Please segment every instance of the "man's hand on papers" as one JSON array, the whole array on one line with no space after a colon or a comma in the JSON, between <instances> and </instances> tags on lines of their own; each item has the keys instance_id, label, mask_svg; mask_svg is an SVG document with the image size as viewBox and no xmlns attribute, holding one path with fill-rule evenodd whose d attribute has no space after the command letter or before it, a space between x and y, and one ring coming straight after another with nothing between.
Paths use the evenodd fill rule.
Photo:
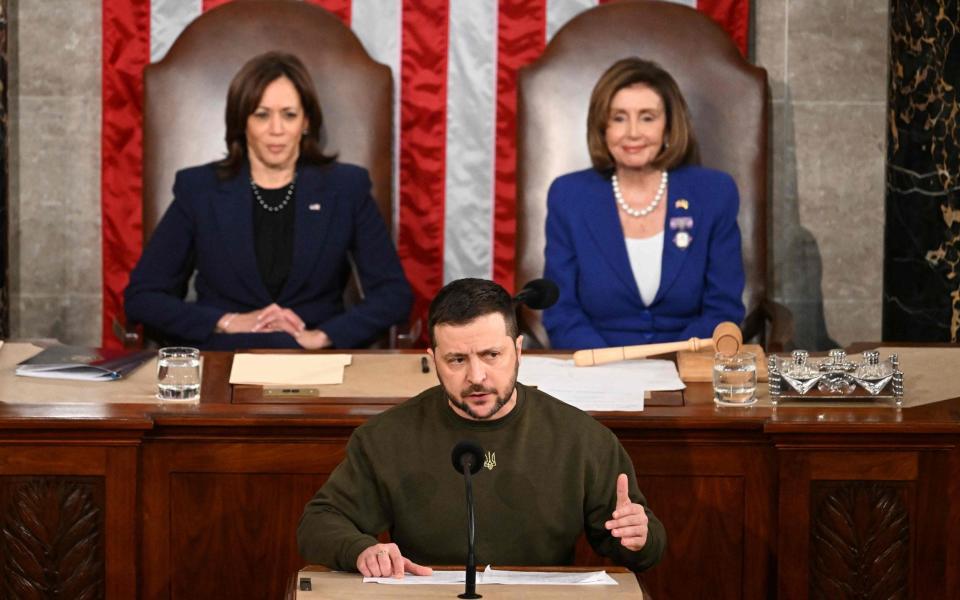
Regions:
<instances>
[{"instance_id":1,"label":"man's hand on papers","mask_svg":"<svg viewBox=\"0 0 960 600\"><path fill-rule=\"evenodd\" d=\"M632 551L637 551L643 548L647 540L648 528L648 518L642 505L631 502L628 492L628 476L622 472L617 478L617 501L616 508L612 515L613 519L606 522L605 527L610 531L612 536L618 538L623 546Z\"/></svg>"},{"instance_id":2,"label":"man's hand on papers","mask_svg":"<svg viewBox=\"0 0 960 600\"><path fill-rule=\"evenodd\" d=\"M389 544L376 544L367 548L358 556L356 565L359 572L365 577L387 577L402 578L405 572L415 575L430 576L433 572L432 568L421 566L403 557L397 545L389 542Z\"/></svg>"}]
</instances>

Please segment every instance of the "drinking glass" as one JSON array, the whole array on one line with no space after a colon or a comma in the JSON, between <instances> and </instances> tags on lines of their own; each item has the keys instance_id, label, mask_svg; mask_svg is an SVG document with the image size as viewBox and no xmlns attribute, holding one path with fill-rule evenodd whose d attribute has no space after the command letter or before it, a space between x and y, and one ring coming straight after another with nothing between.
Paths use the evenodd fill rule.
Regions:
<instances>
[{"instance_id":1,"label":"drinking glass","mask_svg":"<svg viewBox=\"0 0 960 600\"><path fill-rule=\"evenodd\" d=\"M717 405L724 406L748 406L754 404L757 400L756 395L757 375L755 354L747 352L742 352L731 355L716 352L714 360L713 375L714 400Z\"/></svg>"},{"instance_id":2,"label":"drinking glass","mask_svg":"<svg viewBox=\"0 0 960 600\"><path fill-rule=\"evenodd\" d=\"M166 347L159 350L157 375L158 387L157 398L163 403L195 403L199 401L201 382L200 353L198 349L187 347Z\"/></svg>"}]
</instances>

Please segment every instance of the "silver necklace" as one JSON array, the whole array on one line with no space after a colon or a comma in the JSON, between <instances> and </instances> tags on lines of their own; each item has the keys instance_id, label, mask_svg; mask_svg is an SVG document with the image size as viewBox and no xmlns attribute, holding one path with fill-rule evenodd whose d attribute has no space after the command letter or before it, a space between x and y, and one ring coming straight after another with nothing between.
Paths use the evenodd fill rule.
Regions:
<instances>
[{"instance_id":1,"label":"silver necklace","mask_svg":"<svg viewBox=\"0 0 960 600\"><path fill-rule=\"evenodd\" d=\"M293 195L295 187L296 173L295 172L291 181L288 185L286 194L282 202L276 206L272 206L265 202L260 193L259 187L255 183L251 176L250 183L254 196L261 208L269 212L278 212L284 209L289 203Z\"/></svg>"},{"instance_id":2,"label":"silver necklace","mask_svg":"<svg viewBox=\"0 0 960 600\"><path fill-rule=\"evenodd\" d=\"M661 180L657 191L653 199L649 205L641 209L634 209L625 202L620 189L617 175L614 173L612 177L612 186L614 196L621 210L630 216L636 218L643 217L654 211L661 201L667 186L668 180L668 172L664 170L661 176Z\"/></svg>"}]
</instances>

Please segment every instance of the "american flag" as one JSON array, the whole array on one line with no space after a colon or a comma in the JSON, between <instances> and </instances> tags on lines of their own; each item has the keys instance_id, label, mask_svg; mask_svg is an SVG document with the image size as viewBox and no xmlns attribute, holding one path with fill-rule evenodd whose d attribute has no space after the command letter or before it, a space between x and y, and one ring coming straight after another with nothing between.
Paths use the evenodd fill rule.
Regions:
<instances>
[{"instance_id":1,"label":"american flag","mask_svg":"<svg viewBox=\"0 0 960 600\"><path fill-rule=\"evenodd\" d=\"M464 276L491 278L512 290L514 277L515 218L515 134L516 78L518 69L539 57L550 38L570 19L605 0L306 0L331 12L352 28L372 58L391 67L396 88L394 158L395 237L403 266L417 297L420 312L444 283ZM230 0L103 0L102 202L103 228L103 344L116 344L110 327L115 317L122 317L122 292L141 251L142 72L147 63L160 61L180 33L192 20ZM725 28L745 55L747 46L750 0L672 0L702 10Z\"/></svg>"}]
</instances>

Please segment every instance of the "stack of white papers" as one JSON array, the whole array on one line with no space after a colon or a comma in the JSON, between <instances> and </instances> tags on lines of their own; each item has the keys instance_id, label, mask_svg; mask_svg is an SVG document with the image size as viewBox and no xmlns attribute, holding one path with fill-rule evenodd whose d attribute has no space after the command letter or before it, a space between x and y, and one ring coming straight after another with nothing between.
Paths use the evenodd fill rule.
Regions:
<instances>
[{"instance_id":1,"label":"stack of white papers","mask_svg":"<svg viewBox=\"0 0 960 600\"><path fill-rule=\"evenodd\" d=\"M230 378L230 384L299 386L343 384L344 368L352 362L352 354L266 354L246 353L234 355Z\"/></svg>"},{"instance_id":2,"label":"stack of white papers","mask_svg":"<svg viewBox=\"0 0 960 600\"><path fill-rule=\"evenodd\" d=\"M476 578L476 585L504 584L517 585L619 585L605 571L587 572L550 572L497 570L488 565L484 571L477 571ZM406 574L400 579L389 577L364 577L363 582L393 585L465 585L466 571L435 571L429 576L418 576Z\"/></svg>"},{"instance_id":3,"label":"stack of white papers","mask_svg":"<svg viewBox=\"0 0 960 600\"><path fill-rule=\"evenodd\" d=\"M524 384L538 387L542 391L585 411L643 411L645 391L680 390L685 388L673 361L654 359L641 359L588 367L578 367L570 360L525 355L521 359L518 380Z\"/></svg>"}]
</instances>

